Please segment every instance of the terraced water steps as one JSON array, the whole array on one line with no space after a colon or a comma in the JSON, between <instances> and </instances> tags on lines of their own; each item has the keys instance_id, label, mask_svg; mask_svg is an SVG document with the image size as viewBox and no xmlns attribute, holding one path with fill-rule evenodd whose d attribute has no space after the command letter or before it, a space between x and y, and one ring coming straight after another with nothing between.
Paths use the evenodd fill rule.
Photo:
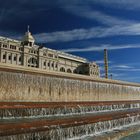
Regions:
<instances>
[{"instance_id":1,"label":"terraced water steps","mask_svg":"<svg viewBox=\"0 0 140 140\"><path fill-rule=\"evenodd\" d=\"M0 102L0 140L31 140L59 140L76 139L90 135L94 135L114 130L115 129L119 129L130 125L139 124L140 122L140 101L117 101L113 102L109 101L110 102L63 102L39 103L29 102L31 103L23 102ZM42 111L43 108L44 114Z\"/></svg>"},{"instance_id":2,"label":"terraced water steps","mask_svg":"<svg viewBox=\"0 0 140 140\"><path fill-rule=\"evenodd\" d=\"M15 131L15 130L20 133L26 131L23 129L27 129L26 133L27 132L30 131L42 130L46 130L55 129L56 126L60 126L63 128L71 126L76 126L85 124L96 123L100 121L117 120L115 119L125 118L133 116L139 116L139 120L140 118L140 109L132 109L130 110L122 111L112 112L108 112L101 114L88 115L75 117L63 118L63 117L59 119L44 119L40 120L36 119L27 119L16 121L18 120L13 121L13 119L10 123L10 119L8 122L6 121L1 122L0 125L0 136L4 135L8 132ZM36 127L36 130L34 129L32 130L30 129L34 127ZM14 132L10 133L13 134L13 133ZM19 130L20 129L22 130ZM31 130L28 130L29 129Z\"/></svg>"},{"instance_id":3,"label":"terraced water steps","mask_svg":"<svg viewBox=\"0 0 140 140\"><path fill-rule=\"evenodd\" d=\"M42 102L43 103L29 102L0 102L0 120L7 119L15 119L22 118L45 117L64 116L64 115L67 116L79 114L80 115L87 113L92 113L112 111L124 110L129 109L140 108L140 101L117 101L113 102L109 101L104 101L106 102L50 102L46 103Z\"/></svg>"}]
</instances>

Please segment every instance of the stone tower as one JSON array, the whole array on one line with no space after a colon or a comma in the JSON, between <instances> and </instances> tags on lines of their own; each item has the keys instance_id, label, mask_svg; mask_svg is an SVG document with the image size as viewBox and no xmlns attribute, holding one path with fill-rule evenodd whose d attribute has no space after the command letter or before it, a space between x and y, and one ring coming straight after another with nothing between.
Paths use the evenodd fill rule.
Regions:
<instances>
[{"instance_id":1,"label":"stone tower","mask_svg":"<svg viewBox=\"0 0 140 140\"><path fill-rule=\"evenodd\" d=\"M24 36L22 40L22 44L25 45L32 47L33 47L35 40L30 31L29 30L29 26L28 24L27 31Z\"/></svg>"},{"instance_id":2,"label":"stone tower","mask_svg":"<svg viewBox=\"0 0 140 140\"><path fill-rule=\"evenodd\" d=\"M104 49L104 60L105 72L105 78L108 79L108 58L107 49Z\"/></svg>"}]
</instances>

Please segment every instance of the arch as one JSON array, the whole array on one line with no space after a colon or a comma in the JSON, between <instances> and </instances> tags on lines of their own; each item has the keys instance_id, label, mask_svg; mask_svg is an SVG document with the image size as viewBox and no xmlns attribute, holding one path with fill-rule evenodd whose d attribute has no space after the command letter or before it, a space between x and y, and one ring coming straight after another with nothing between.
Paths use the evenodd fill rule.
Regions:
<instances>
[{"instance_id":1,"label":"arch","mask_svg":"<svg viewBox=\"0 0 140 140\"><path fill-rule=\"evenodd\" d=\"M77 70L76 69L72 72L76 74L77 74Z\"/></svg>"},{"instance_id":2,"label":"arch","mask_svg":"<svg viewBox=\"0 0 140 140\"><path fill-rule=\"evenodd\" d=\"M6 59L6 53L3 53L3 59Z\"/></svg>"},{"instance_id":3,"label":"arch","mask_svg":"<svg viewBox=\"0 0 140 140\"><path fill-rule=\"evenodd\" d=\"M72 70L71 69L67 69L68 74L69 73L72 73Z\"/></svg>"},{"instance_id":4,"label":"arch","mask_svg":"<svg viewBox=\"0 0 140 140\"><path fill-rule=\"evenodd\" d=\"M13 57L15 62L17 60L17 56L15 55Z\"/></svg>"},{"instance_id":5,"label":"arch","mask_svg":"<svg viewBox=\"0 0 140 140\"><path fill-rule=\"evenodd\" d=\"M55 68L58 68L58 63L56 63L55 66Z\"/></svg>"},{"instance_id":6,"label":"arch","mask_svg":"<svg viewBox=\"0 0 140 140\"><path fill-rule=\"evenodd\" d=\"M44 61L44 66L46 66L46 61Z\"/></svg>"},{"instance_id":7,"label":"arch","mask_svg":"<svg viewBox=\"0 0 140 140\"><path fill-rule=\"evenodd\" d=\"M19 62L23 61L22 60L21 55L19 58Z\"/></svg>"},{"instance_id":8,"label":"arch","mask_svg":"<svg viewBox=\"0 0 140 140\"><path fill-rule=\"evenodd\" d=\"M79 74L83 74L83 72L81 71L79 71Z\"/></svg>"},{"instance_id":9,"label":"arch","mask_svg":"<svg viewBox=\"0 0 140 140\"><path fill-rule=\"evenodd\" d=\"M32 57L28 59L28 66L35 67L37 67L37 59L33 57Z\"/></svg>"},{"instance_id":10,"label":"arch","mask_svg":"<svg viewBox=\"0 0 140 140\"><path fill-rule=\"evenodd\" d=\"M65 68L63 67L61 67L60 70L60 72L65 72Z\"/></svg>"},{"instance_id":11,"label":"arch","mask_svg":"<svg viewBox=\"0 0 140 140\"><path fill-rule=\"evenodd\" d=\"M51 63L51 62L49 60L48 65L49 68Z\"/></svg>"},{"instance_id":12,"label":"arch","mask_svg":"<svg viewBox=\"0 0 140 140\"><path fill-rule=\"evenodd\" d=\"M12 58L11 54L8 54L8 60L11 60Z\"/></svg>"}]
</instances>

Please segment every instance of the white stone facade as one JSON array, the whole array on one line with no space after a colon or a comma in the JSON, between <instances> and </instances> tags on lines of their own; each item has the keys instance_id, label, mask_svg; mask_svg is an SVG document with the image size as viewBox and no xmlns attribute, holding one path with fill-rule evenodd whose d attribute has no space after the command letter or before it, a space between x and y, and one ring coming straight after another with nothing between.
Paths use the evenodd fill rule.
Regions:
<instances>
[{"instance_id":1,"label":"white stone facade","mask_svg":"<svg viewBox=\"0 0 140 140\"><path fill-rule=\"evenodd\" d=\"M15 40L3 37L0 37L0 62L3 63L14 65L20 65L26 67L32 67L36 68L49 70L53 71L57 71L71 73L75 73L80 74L93 76L98 77L100 76L100 72L99 67L96 63L91 63L87 62L87 60L81 57L76 56L66 53L55 50L50 49L45 47L36 45L33 37L29 31L30 30L28 30L22 40L22 41Z\"/></svg>"}]
</instances>

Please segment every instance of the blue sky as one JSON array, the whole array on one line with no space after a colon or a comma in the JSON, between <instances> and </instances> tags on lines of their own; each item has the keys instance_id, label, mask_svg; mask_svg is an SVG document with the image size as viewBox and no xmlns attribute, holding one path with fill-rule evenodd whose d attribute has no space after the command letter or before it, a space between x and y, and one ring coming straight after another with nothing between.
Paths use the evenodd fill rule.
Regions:
<instances>
[{"instance_id":1,"label":"blue sky","mask_svg":"<svg viewBox=\"0 0 140 140\"><path fill-rule=\"evenodd\" d=\"M21 38L24 34L26 30L27 25L30 25L30 30L36 39L36 42L44 45L49 48L60 50L76 55L87 58L90 61L94 61L98 63L101 67L101 75L104 76L103 63L103 52L104 48L108 48L109 58L109 73L112 74L114 79L118 79L128 81L140 82L140 61L139 63L140 55L140 0L4 0L0 0L0 35L10 37L17 39Z\"/></svg>"}]
</instances>

